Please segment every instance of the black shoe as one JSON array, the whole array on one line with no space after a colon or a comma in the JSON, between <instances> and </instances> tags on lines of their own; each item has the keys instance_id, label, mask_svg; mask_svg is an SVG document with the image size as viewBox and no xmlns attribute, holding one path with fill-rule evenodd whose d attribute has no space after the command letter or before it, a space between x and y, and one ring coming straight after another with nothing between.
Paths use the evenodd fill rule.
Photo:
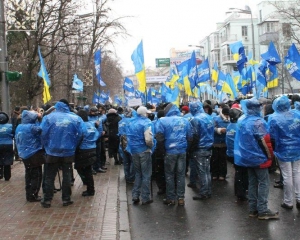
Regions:
<instances>
[{"instance_id":1,"label":"black shoe","mask_svg":"<svg viewBox=\"0 0 300 240\"><path fill-rule=\"evenodd\" d=\"M279 218L279 213L277 212L272 212L271 210L267 210L266 212L258 214L258 219L261 220L277 219Z\"/></svg>"},{"instance_id":2,"label":"black shoe","mask_svg":"<svg viewBox=\"0 0 300 240\"><path fill-rule=\"evenodd\" d=\"M282 181L280 180L275 180L274 182L277 184L282 183Z\"/></svg>"},{"instance_id":3,"label":"black shoe","mask_svg":"<svg viewBox=\"0 0 300 240\"><path fill-rule=\"evenodd\" d=\"M67 201L63 201L63 206L68 206L74 203L73 201L69 200Z\"/></svg>"},{"instance_id":4,"label":"black shoe","mask_svg":"<svg viewBox=\"0 0 300 240\"><path fill-rule=\"evenodd\" d=\"M94 170L92 170L92 174L95 175L98 173Z\"/></svg>"},{"instance_id":5,"label":"black shoe","mask_svg":"<svg viewBox=\"0 0 300 240\"><path fill-rule=\"evenodd\" d=\"M293 206L287 205L286 203L282 203L281 206L282 208L289 209L289 210L293 209Z\"/></svg>"},{"instance_id":6,"label":"black shoe","mask_svg":"<svg viewBox=\"0 0 300 240\"><path fill-rule=\"evenodd\" d=\"M42 207L45 208L50 208L51 206L51 202L49 201L43 201L43 200L40 202Z\"/></svg>"},{"instance_id":7,"label":"black shoe","mask_svg":"<svg viewBox=\"0 0 300 240\"><path fill-rule=\"evenodd\" d=\"M3 179L3 175L0 175L0 179Z\"/></svg>"},{"instance_id":8,"label":"black shoe","mask_svg":"<svg viewBox=\"0 0 300 240\"><path fill-rule=\"evenodd\" d=\"M142 202L142 205L147 205L153 203L153 200L152 199L145 202Z\"/></svg>"},{"instance_id":9,"label":"black shoe","mask_svg":"<svg viewBox=\"0 0 300 240\"><path fill-rule=\"evenodd\" d=\"M134 184L134 181L132 181L126 180L126 183L130 184Z\"/></svg>"},{"instance_id":10,"label":"black shoe","mask_svg":"<svg viewBox=\"0 0 300 240\"><path fill-rule=\"evenodd\" d=\"M205 200L210 198L210 196L206 195L202 195L198 196L194 196L193 199L194 200Z\"/></svg>"},{"instance_id":11,"label":"black shoe","mask_svg":"<svg viewBox=\"0 0 300 240\"><path fill-rule=\"evenodd\" d=\"M252 218L257 217L258 217L258 211L250 211L249 213L249 217L254 217Z\"/></svg>"},{"instance_id":12,"label":"black shoe","mask_svg":"<svg viewBox=\"0 0 300 240\"><path fill-rule=\"evenodd\" d=\"M166 190L164 189L159 189L159 192L158 190L157 195L162 195L166 193Z\"/></svg>"},{"instance_id":13,"label":"black shoe","mask_svg":"<svg viewBox=\"0 0 300 240\"><path fill-rule=\"evenodd\" d=\"M30 198L27 199L28 202L39 202L43 199L39 196L36 197Z\"/></svg>"},{"instance_id":14,"label":"black shoe","mask_svg":"<svg viewBox=\"0 0 300 240\"><path fill-rule=\"evenodd\" d=\"M165 199L163 199L163 203L167 205L175 205L175 200Z\"/></svg>"},{"instance_id":15,"label":"black shoe","mask_svg":"<svg viewBox=\"0 0 300 240\"><path fill-rule=\"evenodd\" d=\"M86 191L82 192L82 196L86 197L87 196L94 196L95 192L91 192Z\"/></svg>"},{"instance_id":16,"label":"black shoe","mask_svg":"<svg viewBox=\"0 0 300 240\"><path fill-rule=\"evenodd\" d=\"M106 170L107 170L107 167L102 166L101 169Z\"/></svg>"},{"instance_id":17,"label":"black shoe","mask_svg":"<svg viewBox=\"0 0 300 240\"><path fill-rule=\"evenodd\" d=\"M275 183L274 186L274 188L279 188L283 189L283 185L284 187L283 183Z\"/></svg>"},{"instance_id":18,"label":"black shoe","mask_svg":"<svg viewBox=\"0 0 300 240\"><path fill-rule=\"evenodd\" d=\"M140 202L140 199L138 198L133 198L132 200L133 204L136 204Z\"/></svg>"},{"instance_id":19,"label":"black shoe","mask_svg":"<svg viewBox=\"0 0 300 240\"><path fill-rule=\"evenodd\" d=\"M106 173L106 170L104 170L100 168L96 170L96 172L101 173Z\"/></svg>"},{"instance_id":20,"label":"black shoe","mask_svg":"<svg viewBox=\"0 0 300 240\"><path fill-rule=\"evenodd\" d=\"M114 165L120 165L120 162L119 161L115 161Z\"/></svg>"},{"instance_id":21,"label":"black shoe","mask_svg":"<svg viewBox=\"0 0 300 240\"><path fill-rule=\"evenodd\" d=\"M236 198L240 201L247 201L249 199L247 197L243 196L239 197Z\"/></svg>"},{"instance_id":22,"label":"black shoe","mask_svg":"<svg viewBox=\"0 0 300 240\"><path fill-rule=\"evenodd\" d=\"M187 186L194 189L197 188L196 184L188 183Z\"/></svg>"}]
</instances>

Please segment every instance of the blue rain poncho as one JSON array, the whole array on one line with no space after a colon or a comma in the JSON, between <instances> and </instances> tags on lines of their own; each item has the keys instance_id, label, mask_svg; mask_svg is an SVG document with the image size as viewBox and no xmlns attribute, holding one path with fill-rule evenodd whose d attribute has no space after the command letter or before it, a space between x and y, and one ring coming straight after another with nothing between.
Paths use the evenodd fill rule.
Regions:
<instances>
[{"instance_id":1,"label":"blue rain poncho","mask_svg":"<svg viewBox=\"0 0 300 240\"><path fill-rule=\"evenodd\" d=\"M102 120L98 118L100 117L97 116L88 116L89 123L90 122L94 124L97 122L99 122L97 129L99 133L99 136L97 137L101 137L102 135L103 129Z\"/></svg>"},{"instance_id":2,"label":"blue rain poncho","mask_svg":"<svg viewBox=\"0 0 300 240\"><path fill-rule=\"evenodd\" d=\"M7 123L5 124L0 124L0 145L12 145L13 143L13 135L12 124Z\"/></svg>"},{"instance_id":3,"label":"blue rain poncho","mask_svg":"<svg viewBox=\"0 0 300 240\"><path fill-rule=\"evenodd\" d=\"M259 140L263 138L268 134L267 129L267 124L261 116L261 105L255 97L250 99L244 100L241 101L242 109L244 115L240 117L237 123L236 130L236 135L234 141L234 163L239 166L248 167L259 167L263 163L267 161L267 157L259 145Z\"/></svg>"},{"instance_id":4,"label":"blue rain poncho","mask_svg":"<svg viewBox=\"0 0 300 240\"><path fill-rule=\"evenodd\" d=\"M87 121L89 122L84 122L85 127L83 130L83 138L81 142L80 141L79 149L83 149L81 150L88 149L95 149L96 147L96 142L98 139L100 135L100 134L97 128L96 130L95 124L93 122Z\"/></svg>"},{"instance_id":5,"label":"blue rain poncho","mask_svg":"<svg viewBox=\"0 0 300 240\"><path fill-rule=\"evenodd\" d=\"M192 150L206 149L210 149L212 147L214 140L214 125L213 118L209 115L204 112L203 105L200 101L196 101L198 102L193 102L189 104L189 108L192 115L193 115L193 119L191 120L192 132L194 136L194 137L198 139L198 145L193 147L197 148Z\"/></svg>"},{"instance_id":6,"label":"blue rain poncho","mask_svg":"<svg viewBox=\"0 0 300 240\"><path fill-rule=\"evenodd\" d=\"M217 144L221 144L226 142L226 133L221 133L220 135L217 131L218 128L227 128L228 124L229 126L230 121L229 119L225 119L224 115L220 112L221 113L217 116L213 118L214 122L215 129L214 134L214 143Z\"/></svg>"},{"instance_id":7,"label":"blue rain poncho","mask_svg":"<svg viewBox=\"0 0 300 240\"><path fill-rule=\"evenodd\" d=\"M132 154L140 153L144 152L150 148L146 144L144 134L147 130L151 132L150 133L153 137L154 128L152 122L146 117L139 115L138 115L131 118L130 119L128 123L128 127L126 129L127 142L128 144L125 150Z\"/></svg>"},{"instance_id":8,"label":"blue rain poncho","mask_svg":"<svg viewBox=\"0 0 300 240\"><path fill-rule=\"evenodd\" d=\"M37 121L38 117L37 113L32 111L24 110L22 113L22 123L17 126L15 135L15 139L18 151L19 156L24 160L28 159L29 158L39 151L42 150L41 135L42 130Z\"/></svg>"},{"instance_id":9,"label":"blue rain poncho","mask_svg":"<svg viewBox=\"0 0 300 240\"><path fill-rule=\"evenodd\" d=\"M180 112L177 106L174 104L166 114L166 116L159 119L156 124L156 134L163 134L165 142L165 147L166 153L175 154L185 153L187 149L188 145L188 140L192 140L192 130L190 122L187 119L180 116Z\"/></svg>"},{"instance_id":10,"label":"blue rain poncho","mask_svg":"<svg viewBox=\"0 0 300 240\"><path fill-rule=\"evenodd\" d=\"M227 156L232 157L234 156L234 141L236 133L237 123L231 123L227 126L226 133L226 144L227 148L226 152Z\"/></svg>"},{"instance_id":11,"label":"blue rain poncho","mask_svg":"<svg viewBox=\"0 0 300 240\"><path fill-rule=\"evenodd\" d=\"M62 102L58 102L54 105L56 110L51 113L51 114L44 116L41 124L42 132L42 143L44 147L47 154L52 156L65 157L72 156L75 154L75 150L83 136L83 129L86 127L82 119L78 115L71 113L68 106Z\"/></svg>"},{"instance_id":12,"label":"blue rain poncho","mask_svg":"<svg viewBox=\"0 0 300 240\"><path fill-rule=\"evenodd\" d=\"M289 100L285 95L274 100L272 106L275 112L273 113L271 119L270 117L268 123L271 139L275 141L274 153L277 158L281 161L286 162L291 162L300 160L300 112L291 110Z\"/></svg>"}]
</instances>

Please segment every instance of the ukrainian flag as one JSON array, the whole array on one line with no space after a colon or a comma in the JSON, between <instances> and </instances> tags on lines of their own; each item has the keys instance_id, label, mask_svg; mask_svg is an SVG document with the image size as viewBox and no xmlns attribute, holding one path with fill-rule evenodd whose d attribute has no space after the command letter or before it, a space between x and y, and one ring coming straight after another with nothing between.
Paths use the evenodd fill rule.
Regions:
<instances>
[{"instance_id":1,"label":"ukrainian flag","mask_svg":"<svg viewBox=\"0 0 300 240\"><path fill-rule=\"evenodd\" d=\"M146 77L144 61L143 47L143 43L142 39L140 43L137 47L132 54L131 57L132 60L135 68L135 72L137 79L139 83L139 88L138 90L144 93L146 92Z\"/></svg>"},{"instance_id":2,"label":"ukrainian flag","mask_svg":"<svg viewBox=\"0 0 300 240\"><path fill-rule=\"evenodd\" d=\"M238 93L237 93L235 85L231 76L229 73L227 73L226 78L223 84L222 89L223 92L230 94L231 98L234 99L238 97Z\"/></svg>"},{"instance_id":3,"label":"ukrainian flag","mask_svg":"<svg viewBox=\"0 0 300 240\"><path fill-rule=\"evenodd\" d=\"M51 84L43 59L40 51L40 47L38 45L38 52L41 65L40 70L38 73L38 76L42 78L43 78L44 83L43 96L43 100L44 104L50 101L51 100L51 96L50 93L49 88Z\"/></svg>"},{"instance_id":4,"label":"ukrainian flag","mask_svg":"<svg viewBox=\"0 0 300 240\"><path fill-rule=\"evenodd\" d=\"M214 66L212 70L211 79L215 82L213 83L217 83L218 79L218 65L216 61L214 64Z\"/></svg>"}]
</instances>

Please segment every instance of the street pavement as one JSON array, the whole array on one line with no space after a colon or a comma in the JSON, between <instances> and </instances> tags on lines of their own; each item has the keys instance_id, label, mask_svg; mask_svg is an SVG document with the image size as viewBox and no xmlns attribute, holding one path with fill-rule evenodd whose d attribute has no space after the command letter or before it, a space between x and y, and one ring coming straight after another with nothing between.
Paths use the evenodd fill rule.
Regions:
<instances>
[{"instance_id":1,"label":"street pavement","mask_svg":"<svg viewBox=\"0 0 300 240\"><path fill-rule=\"evenodd\" d=\"M202 201L195 201L191 198L196 195L197 190L186 187L185 206L167 206L162 203L164 196L158 196L156 193L158 190L154 181L153 184L153 203L149 205L134 205L131 201L131 185L127 186L128 205L130 222L131 236L133 240L145 239L158 240L184 239L199 240L205 239L206 240L230 240L235 239L252 240L256 239L263 240L281 240L292 239L299 240L300 212L294 205L293 210L284 209L280 206L283 194L283 190L272 187L275 179L279 179L279 173L274 173L270 174L270 182L269 209L279 211L280 220L260 220L248 217L248 202L239 202L234 195L234 190L233 179L234 169L232 165L228 163L228 175L225 181L213 181L212 198ZM188 176L185 183L188 184Z\"/></svg>"},{"instance_id":2,"label":"street pavement","mask_svg":"<svg viewBox=\"0 0 300 240\"><path fill-rule=\"evenodd\" d=\"M54 198L50 208L46 209L41 207L40 203L31 203L26 201L25 194L25 187L24 166L22 162L15 162L12 168L12 178L8 181L0 180L0 239L17 239L15 240L26 239L64 240L91 239L111 240L120 239L130 239L128 228L128 218L126 206L123 206L122 216L125 220L120 225L119 216L120 213L119 208L119 186L123 184L119 184L119 172L122 167L109 164L107 173L99 173L94 176L96 194L92 197L82 197L81 193L86 190L86 186L83 186L82 181L74 169L75 182L72 188L72 199L75 203L66 207L62 207L61 191L54 194ZM56 189L60 186L56 178ZM123 228L120 235L120 226ZM125 190L122 191L126 197Z\"/></svg>"}]
</instances>

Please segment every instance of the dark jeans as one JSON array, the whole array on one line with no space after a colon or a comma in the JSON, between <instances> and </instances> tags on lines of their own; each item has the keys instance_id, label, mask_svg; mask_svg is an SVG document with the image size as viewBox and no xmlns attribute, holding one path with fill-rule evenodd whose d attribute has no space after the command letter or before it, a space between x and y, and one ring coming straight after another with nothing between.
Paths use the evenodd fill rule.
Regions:
<instances>
[{"instance_id":1,"label":"dark jeans","mask_svg":"<svg viewBox=\"0 0 300 240\"><path fill-rule=\"evenodd\" d=\"M258 211L259 214L266 212L268 210L268 206L269 184L269 175L268 168L248 168L248 176L249 180L248 195L249 210L252 211Z\"/></svg>"},{"instance_id":2,"label":"dark jeans","mask_svg":"<svg viewBox=\"0 0 300 240\"><path fill-rule=\"evenodd\" d=\"M41 187L42 179L42 166L32 167L30 167L25 164L24 163L25 171L25 182L26 198L27 200L31 200L37 198Z\"/></svg>"},{"instance_id":3,"label":"dark jeans","mask_svg":"<svg viewBox=\"0 0 300 240\"><path fill-rule=\"evenodd\" d=\"M227 148L225 147L213 147L212 151L211 164L211 169L212 177L223 177L225 178L227 174L227 156L226 152Z\"/></svg>"},{"instance_id":4,"label":"dark jeans","mask_svg":"<svg viewBox=\"0 0 300 240\"><path fill-rule=\"evenodd\" d=\"M162 189L160 190L165 191L166 189L166 181L165 176L164 163L164 159L160 158L155 158L155 177L156 183L159 189Z\"/></svg>"},{"instance_id":5,"label":"dark jeans","mask_svg":"<svg viewBox=\"0 0 300 240\"><path fill-rule=\"evenodd\" d=\"M59 157L47 156L44 175L45 175L44 180L43 193L44 191L44 198L43 200L44 202L52 200L53 196L54 185L55 177L57 173L59 166L62 168L62 200L65 201L69 201L71 196L71 177L72 163L72 159L74 159L74 156L70 157ZM49 157L55 160L49 163L48 159Z\"/></svg>"},{"instance_id":6,"label":"dark jeans","mask_svg":"<svg viewBox=\"0 0 300 240\"><path fill-rule=\"evenodd\" d=\"M124 170L125 180L130 182L134 182L135 178L135 173L134 166L131 155L127 152L122 150L120 151L123 151L123 162Z\"/></svg>"},{"instance_id":7,"label":"dark jeans","mask_svg":"<svg viewBox=\"0 0 300 240\"><path fill-rule=\"evenodd\" d=\"M82 180L82 181L87 187L87 192L90 193L94 194L95 191L94 186L94 181L92 171L92 166L90 165L85 167L79 168L78 167L77 171Z\"/></svg>"},{"instance_id":8,"label":"dark jeans","mask_svg":"<svg viewBox=\"0 0 300 240\"><path fill-rule=\"evenodd\" d=\"M211 150L207 150L201 149L202 150L195 151L193 155L197 171L199 178L200 187L199 192L200 196L211 196L211 183L210 164Z\"/></svg>"},{"instance_id":9,"label":"dark jeans","mask_svg":"<svg viewBox=\"0 0 300 240\"><path fill-rule=\"evenodd\" d=\"M195 184L196 186L197 176L197 170L196 161L192 156L194 155L191 155L192 158L189 161L190 172L189 176L190 174L189 178L190 182L189 183L191 184Z\"/></svg>"},{"instance_id":10,"label":"dark jeans","mask_svg":"<svg viewBox=\"0 0 300 240\"><path fill-rule=\"evenodd\" d=\"M102 167L101 158L101 150L102 140L100 137L96 142L96 160L93 165L93 168L95 171Z\"/></svg>"},{"instance_id":11,"label":"dark jeans","mask_svg":"<svg viewBox=\"0 0 300 240\"><path fill-rule=\"evenodd\" d=\"M235 194L238 198L242 198L246 197L246 192L248 189L248 173L247 168L235 165L234 164L235 170L235 175L234 184Z\"/></svg>"}]
</instances>

